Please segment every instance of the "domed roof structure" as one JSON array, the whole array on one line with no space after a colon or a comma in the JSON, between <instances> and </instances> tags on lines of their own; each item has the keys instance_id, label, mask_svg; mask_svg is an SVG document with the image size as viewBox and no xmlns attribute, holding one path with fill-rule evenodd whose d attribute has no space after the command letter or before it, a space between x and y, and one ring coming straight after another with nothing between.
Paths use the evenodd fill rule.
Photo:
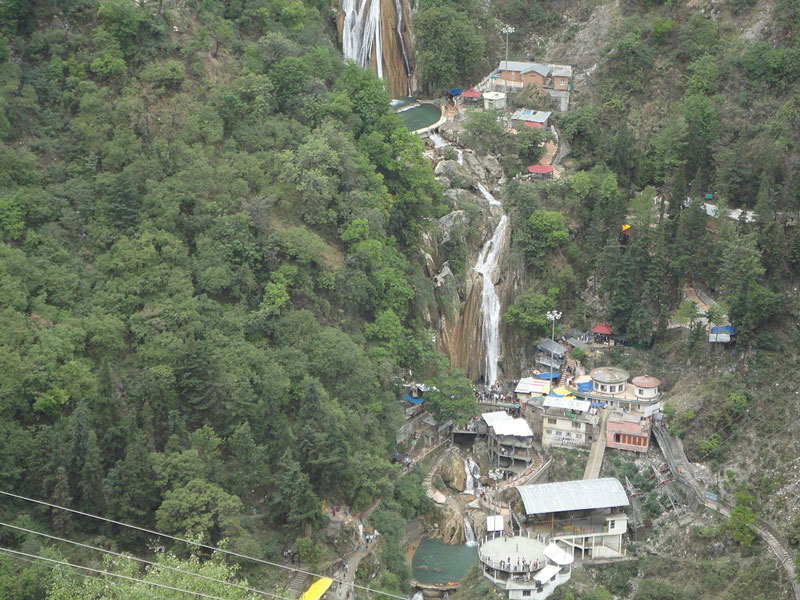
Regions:
<instances>
[{"instance_id":1,"label":"domed roof structure","mask_svg":"<svg viewBox=\"0 0 800 600\"><path fill-rule=\"evenodd\" d=\"M631 382L634 386L642 388L656 388L660 386L661 382L658 378L648 375L644 375L635 377Z\"/></svg>"},{"instance_id":2,"label":"domed roof structure","mask_svg":"<svg viewBox=\"0 0 800 600\"><path fill-rule=\"evenodd\" d=\"M629 378L629 373L621 368L613 367L600 367L592 370L590 373L592 379L598 382L606 384L614 384L625 383Z\"/></svg>"}]
</instances>

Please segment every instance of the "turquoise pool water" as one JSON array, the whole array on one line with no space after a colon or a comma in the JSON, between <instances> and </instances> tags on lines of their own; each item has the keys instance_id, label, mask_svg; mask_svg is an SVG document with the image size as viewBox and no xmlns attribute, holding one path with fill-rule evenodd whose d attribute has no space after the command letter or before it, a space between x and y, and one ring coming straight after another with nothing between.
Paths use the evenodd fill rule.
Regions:
<instances>
[{"instance_id":1,"label":"turquoise pool water","mask_svg":"<svg viewBox=\"0 0 800 600\"><path fill-rule=\"evenodd\" d=\"M408 106L408 102L403 105L395 107L395 110L402 119L406 127L410 131L414 131L432 125L438 121L441 116L441 112L440 108L432 104L424 103L403 110L403 106Z\"/></svg>"},{"instance_id":2,"label":"turquoise pool water","mask_svg":"<svg viewBox=\"0 0 800 600\"><path fill-rule=\"evenodd\" d=\"M412 574L414 579L423 584L429 584L446 583L452 581L457 581L464 577L471 565L478 561L478 546L456 545L448 545L438 540L426 538L422 540L412 559Z\"/></svg>"}]
</instances>

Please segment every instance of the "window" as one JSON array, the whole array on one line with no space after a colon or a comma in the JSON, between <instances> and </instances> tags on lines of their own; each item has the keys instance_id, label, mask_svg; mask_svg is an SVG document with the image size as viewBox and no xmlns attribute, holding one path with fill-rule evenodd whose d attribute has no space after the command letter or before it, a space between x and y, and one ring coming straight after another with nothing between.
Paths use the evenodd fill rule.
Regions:
<instances>
[{"instance_id":1,"label":"window","mask_svg":"<svg viewBox=\"0 0 800 600\"><path fill-rule=\"evenodd\" d=\"M552 425L557 424L557 419L553 418L549 418L548 421L548 423Z\"/></svg>"},{"instance_id":2,"label":"window","mask_svg":"<svg viewBox=\"0 0 800 600\"><path fill-rule=\"evenodd\" d=\"M600 391L602 392L606 392L607 390L607 386L601 384L600 387Z\"/></svg>"},{"instance_id":3,"label":"window","mask_svg":"<svg viewBox=\"0 0 800 600\"><path fill-rule=\"evenodd\" d=\"M610 530L614 529L615 525L615 520L609 520L608 523L609 530Z\"/></svg>"},{"instance_id":4,"label":"window","mask_svg":"<svg viewBox=\"0 0 800 600\"><path fill-rule=\"evenodd\" d=\"M575 429L581 429L581 423L576 421L575 421L573 422L572 423L572 427Z\"/></svg>"},{"instance_id":5,"label":"window","mask_svg":"<svg viewBox=\"0 0 800 600\"><path fill-rule=\"evenodd\" d=\"M644 395L644 390L640 388L638 388L638 394L640 395Z\"/></svg>"},{"instance_id":6,"label":"window","mask_svg":"<svg viewBox=\"0 0 800 600\"><path fill-rule=\"evenodd\" d=\"M531 595L531 590L522 590L522 595L523 597L527 597Z\"/></svg>"},{"instance_id":7,"label":"window","mask_svg":"<svg viewBox=\"0 0 800 600\"><path fill-rule=\"evenodd\" d=\"M614 437L614 441L617 443L621 442L620 441L620 435L619 433L615 433Z\"/></svg>"}]
</instances>

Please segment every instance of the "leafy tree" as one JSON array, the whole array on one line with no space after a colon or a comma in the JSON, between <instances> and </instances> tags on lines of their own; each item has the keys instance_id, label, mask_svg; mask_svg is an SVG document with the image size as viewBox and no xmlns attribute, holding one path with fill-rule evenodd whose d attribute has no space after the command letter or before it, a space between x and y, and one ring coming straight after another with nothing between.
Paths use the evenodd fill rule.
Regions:
<instances>
[{"instance_id":1,"label":"leafy tree","mask_svg":"<svg viewBox=\"0 0 800 600\"><path fill-rule=\"evenodd\" d=\"M557 291L552 289L547 295L531 292L521 295L514 304L507 309L503 316L506 321L517 328L530 339L534 339L546 334L549 328L549 322L546 317L547 311L554 309Z\"/></svg>"},{"instance_id":2,"label":"leafy tree","mask_svg":"<svg viewBox=\"0 0 800 600\"><path fill-rule=\"evenodd\" d=\"M521 234L523 246L533 261L543 258L547 253L565 246L571 240L563 215L557 211L535 210L528 219L526 230Z\"/></svg>"},{"instance_id":3,"label":"leafy tree","mask_svg":"<svg viewBox=\"0 0 800 600\"><path fill-rule=\"evenodd\" d=\"M193 479L184 486L167 492L162 503L156 512L156 525L158 529L169 533L194 535L210 541L211 544L217 544L222 538L235 536L240 530L239 519L243 509L241 502L238 498L227 493L217 485L201 479Z\"/></svg>"},{"instance_id":4,"label":"leafy tree","mask_svg":"<svg viewBox=\"0 0 800 600\"><path fill-rule=\"evenodd\" d=\"M454 7L443 5L434 5L419 12L413 17L413 27L416 39L416 50L421 72L421 82L423 89L432 94L439 94L448 89L466 83L484 52L484 42L472 21L464 18L464 14Z\"/></svg>"},{"instance_id":5,"label":"leafy tree","mask_svg":"<svg viewBox=\"0 0 800 600\"><path fill-rule=\"evenodd\" d=\"M457 370L450 370L427 384L430 389L425 396L427 407L439 422L451 420L457 423L463 423L474 414L477 406L472 384L470 380L465 377L463 371Z\"/></svg>"}]
</instances>

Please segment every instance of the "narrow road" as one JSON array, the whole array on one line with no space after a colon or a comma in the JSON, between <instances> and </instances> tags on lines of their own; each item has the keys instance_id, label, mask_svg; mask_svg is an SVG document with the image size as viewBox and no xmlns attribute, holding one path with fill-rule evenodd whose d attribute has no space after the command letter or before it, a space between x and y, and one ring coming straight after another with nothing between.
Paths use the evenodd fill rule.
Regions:
<instances>
[{"instance_id":1,"label":"narrow road","mask_svg":"<svg viewBox=\"0 0 800 600\"><path fill-rule=\"evenodd\" d=\"M693 466L686 457L680 440L674 436L661 424L656 424L653 430L657 440L672 473L676 480L692 491L702 505L721 514L727 518L730 517L731 508L719 501L713 501L706 498L701 485L694 475ZM773 552L789 577L796 599L800 600L800 584L797 580L797 575L793 555L783 543L770 531L771 527L761 519L757 519L754 529Z\"/></svg>"},{"instance_id":2,"label":"narrow road","mask_svg":"<svg viewBox=\"0 0 800 600\"><path fill-rule=\"evenodd\" d=\"M604 452L606 447L606 432L609 409L602 409L600 429L598 436L593 443L590 452L585 469L583 479L597 479L599 476L604 456Z\"/></svg>"}]
</instances>

